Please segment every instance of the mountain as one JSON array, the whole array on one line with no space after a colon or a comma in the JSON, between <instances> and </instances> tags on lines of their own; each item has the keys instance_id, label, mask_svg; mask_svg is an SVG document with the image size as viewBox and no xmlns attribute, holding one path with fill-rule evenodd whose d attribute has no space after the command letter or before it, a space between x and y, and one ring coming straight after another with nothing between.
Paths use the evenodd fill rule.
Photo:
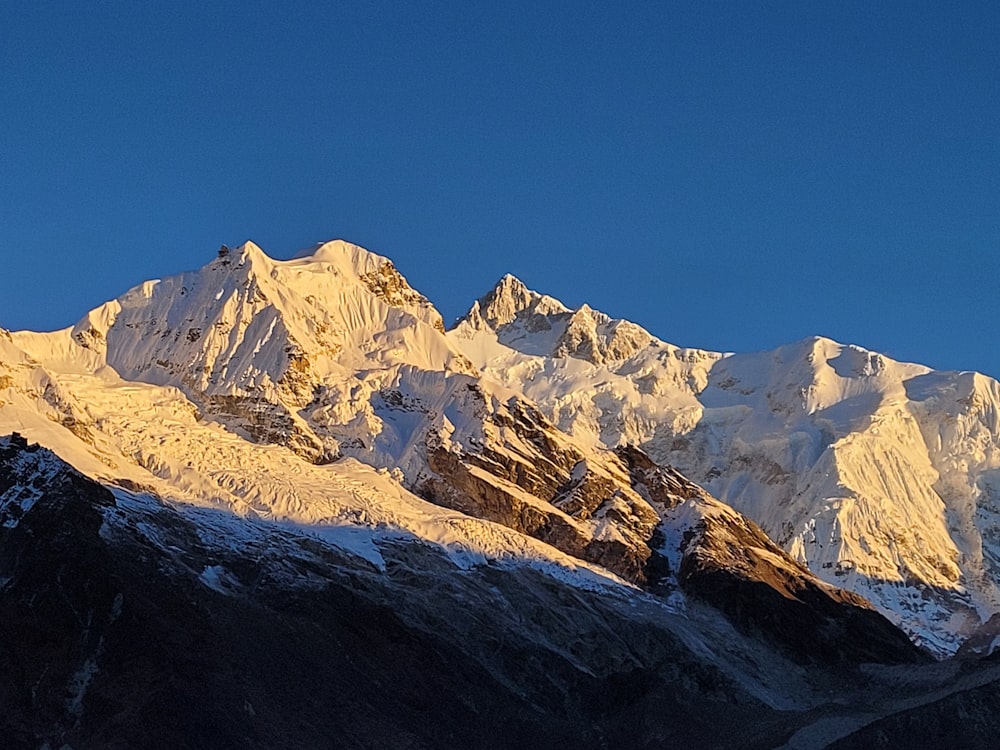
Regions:
<instances>
[{"instance_id":1,"label":"mountain","mask_svg":"<svg viewBox=\"0 0 1000 750\"><path fill-rule=\"evenodd\" d=\"M907 462L900 483L931 478L915 460L940 422L937 459L952 451L954 476L988 465L988 423L957 418L965 396L947 402L948 376L882 359L861 362L851 349L818 339L802 362L798 344L769 359L683 350L586 307L574 311L507 276L449 333L431 302L411 287L388 259L338 240L281 262L252 244L223 249L201 269L137 286L60 332L0 332L0 548L0 666L5 733L23 746L346 746L502 746L570 741L585 747L675 741L731 747L822 746L878 719L950 694L952 673L928 660L956 649L988 611L991 579L984 553L976 586L966 557L979 515L956 537L941 536L936 489L914 484L905 504L848 494L893 460ZM910 576L871 584L867 559L841 576L840 552L814 552L828 542L810 503L822 492L844 537L859 523L886 523L840 544ZM990 628L982 626L971 640L969 690L989 685ZM872 707L874 695L901 676L920 688ZM815 387L796 412L791 393L811 372ZM958 453L962 440L979 440L982 459ZM879 402L879 422L860 409Z\"/></svg>"},{"instance_id":2,"label":"mountain","mask_svg":"<svg viewBox=\"0 0 1000 750\"><path fill-rule=\"evenodd\" d=\"M727 504L751 518L790 555L826 581L863 595L921 644L939 654L950 654L1000 608L997 472L1000 467L1000 383L976 373L944 373L822 338L811 338L768 352L728 355L671 346L626 321L614 320L585 306L574 311L506 276L450 332L451 339L487 377L521 388L559 428L595 447L639 446L659 463L672 465Z\"/></svg>"},{"instance_id":3,"label":"mountain","mask_svg":"<svg viewBox=\"0 0 1000 750\"><path fill-rule=\"evenodd\" d=\"M160 496L220 505L243 515L322 528L326 534L344 534L377 561L377 543L358 531L384 527L472 555L511 558L590 571L590 575L642 586L681 586L678 551L662 546L674 506L687 499L698 515L712 499L689 483L665 489L651 472L639 477L620 455L577 440L553 426L529 399L481 375L445 334L439 313L385 259L348 243L331 242L290 261L273 261L252 243L223 251L201 270L143 284L89 313L74 327L50 334L16 333L9 338L51 390L43 421L33 403L10 407L10 424L52 447L82 470L107 483L148 488ZM816 583L805 569L772 554L763 558L764 579L800 578L847 614L868 604ZM733 517L714 514L701 524L732 537ZM354 488L348 501L340 498L346 475ZM14 393L31 395L31 385L14 383ZM52 421L67 429L50 437ZM637 449L630 462L646 460Z\"/></svg>"}]
</instances>

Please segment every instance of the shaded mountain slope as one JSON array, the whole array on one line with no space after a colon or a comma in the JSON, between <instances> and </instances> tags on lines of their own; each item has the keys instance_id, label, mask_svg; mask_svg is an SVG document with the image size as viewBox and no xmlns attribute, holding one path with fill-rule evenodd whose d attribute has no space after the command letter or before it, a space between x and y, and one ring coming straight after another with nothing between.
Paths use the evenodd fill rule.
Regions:
<instances>
[{"instance_id":1,"label":"shaded mountain slope","mask_svg":"<svg viewBox=\"0 0 1000 750\"><path fill-rule=\"evenodd\" d=\"M0 431L28 435L0 439L0 694L5 733L15 746L58 746L307 747L582 746L823 747L924 705L964 711L959 693L986 689L994 678L990 660L936 664L856 592L874 596L881 611L940 656L973 632L991 605L989 495L996 427L992 380L931 371L817 338L761 355L723 355L680 349L586 307L573 311L507 277L448 335L432 305L386 259L347 243L333 241L289 261L274 261L251 243L221 253L201 270L141 285L55 333L0 332ZM988 654L996 639L984 625L964 651Z\"/></svg>"}]
</instances>

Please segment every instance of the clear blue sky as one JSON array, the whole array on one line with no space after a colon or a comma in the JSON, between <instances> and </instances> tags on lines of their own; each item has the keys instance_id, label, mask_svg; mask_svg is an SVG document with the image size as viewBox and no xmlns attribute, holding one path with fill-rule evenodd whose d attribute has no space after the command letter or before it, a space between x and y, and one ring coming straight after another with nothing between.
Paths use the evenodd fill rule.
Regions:
<instances>
[{"instance_id":1,"label":"clear blue sky","mask_svg":"<svg viewBox=\"0 0 1000 750\"><path fill-rule=\"evenodd\" d=\"M634 320L674 344L723 350L756 351L817 333L937 367L1000 372L1000 4L972 3L542 2L178 3L2 3L0 16L0 327L46 329L63 327L137 282L202 266L224 243L253 239L274 257L285 257L320 240L342 237L392 258L409 280L453 319L507 271L573 306L583 303Z\"/></svg>"}]
</instances>

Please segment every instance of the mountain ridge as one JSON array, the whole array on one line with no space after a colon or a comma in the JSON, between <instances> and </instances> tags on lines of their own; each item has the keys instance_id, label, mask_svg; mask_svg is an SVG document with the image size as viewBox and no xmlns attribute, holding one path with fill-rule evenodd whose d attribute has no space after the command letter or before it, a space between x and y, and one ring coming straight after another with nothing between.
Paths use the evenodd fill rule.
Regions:
<instances>
[{"instance_id":1,"label":"mountain ridge","mask_svg":"<svg viewBox=\"0 0 1000 750\"><path fill-rule=\"evenodd\" d=\"M595 445L635 444L659 461L676 466L725 501L759 522L785 549L824 579L859 591L930 647L947 654L997 610L995 533L990 519L997 513L994 474L998 465L996 416L1000 391L995 381L980 374L935 372L925 366L899 363L873 351L815 336L764 353L730 354L678 349L643 331L637 338L647 346L627 348L623 359L603 357L610 337L596 326L576 338L581 346L560 346L550 331L575 315L595 318L586 305L574 312L554 300L555 313L540 317L523 304L498 327L465 315L448 333L476 365L491 377L521 387L559 427ZM926 586L934 606L915 605L898 591L909 586ZM541 299L540 293L521 292L522 300Z\"/></svg>"},{"instance_id":2,"label":"mountain ridge","mask_svg":"<svg viewBox=\"0 0 1000 750\"><path fill-rule=\"evenodd\" d=\"M11 337L67 384L58 420L88 447L83 460L125 467L137 478L150 471L161 482L159 491L222 502L244 514L308 522L352 513L314 492L292 487L269 497L265 488L286 482L278 473L244 469L246 479L236 477L230 467L250 465L254 450L240 443L284 446L313 464L342 466L353 458L402 486L384 495L402 500L411 492L440 506L497 523L533 538L642 587L658 582L666 559L656 540L674 500L663 494L654 499L617 454L579 442L559 429L517 390L482 378L444 331L434 306L411 287L386 258L337 240L288 261L273 261L252 242L235 249L223 248L203 269L141 284L83 317L75 327L50 334L16 334ZM530 303L538 315L567 315L566 309L543 297L533 297L510 275L483 308L493 321ZM379 518L434 539L440 534L398 507L365 501L363 518ZM152 430L129 411L137 409L217 444L219 450L196 452L169 430ZM623 326L588 310L571 315L566 331L572 333L575 317L612 343ZM764 570L784 554L774 549L760 560ZM812 575L790 563L779 562L794 578ZM378 560L377 540L362 545L369 558ZM715 521L716 536L734 533ZM368 474L370 483L384 486L386 481ZM862 602L844 599L848 609ZM118 401L135 403L123 411Z\"/></svg>"}]
</instances>

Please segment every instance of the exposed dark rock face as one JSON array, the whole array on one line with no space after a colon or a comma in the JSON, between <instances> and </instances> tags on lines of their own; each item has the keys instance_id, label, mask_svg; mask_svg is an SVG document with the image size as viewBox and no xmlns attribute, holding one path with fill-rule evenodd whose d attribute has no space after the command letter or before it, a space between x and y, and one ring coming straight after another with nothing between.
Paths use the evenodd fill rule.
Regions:
<instances>
[{"instance_id":1,"label":"exposed dark rock face","mask_svg":"<svg viewBox=\"0 0 1000 750\"><path fill-rule=\"evenodd\" d=\"M429 311L434 311L433 306L427 298L409 286L405 279L390 261L384 261L377 270L361 276L362 281L372 293L394 306L418 305ZM445 332L443 321L434 310L435 316L433 324L441 333Z\"/></svg>"},{"instance_id":2,"label":"exposed dark rock face","mask_svg":"<svg viewBox=\"0 0 1000 750\"><path fill-rule=\"evenodd\" d=\"M85 339L127 378L181 388L204 420L216 421L248 441L281 445L318 464L347 456L403 476L408 487L433 502L506 525L652 591L668 594L677 585L718 605L744 627L761 596L754 585L743 590L741 582L761 583L778 597L764 609L801 601L798 591L814 592L830 619L865 603L825 588L757 532L740 531L723 560L713 526L683 551L685 570L670 570L664 545L670 512L684 502L715 503L703 490L669 467L658 466L637 448L605 451L560 431L529 399L478 376L441 333L440 317L426 299L410 287L390 262L344 244L328 247L307 265L331 286L300 284L298 271L287 275L251 243L219 259L200 271L134 289L117 301L114 316L96 316L107 333ZM508 276L475 307L481 323L504 337L545 325L558 328L555 356L572 356L596 363L628 359L654 341L643 329L583 307L574 313ZM89 441L85 413L54 390L46 397L63 425ZM735 551L749 535L758 552L746 566ZM699 585L709 576L725 578L725 584Z\"/></svg>"},{"instance_id":3,"label":"exposed dark rock face","mask_svg":"<svg viewBox=\"0 0 1000 750\"><path fill-rule=\"evenodd\" d=\"M634 486L666 511L664 523L670 523L671 511L688 499L704 506L706 512L699 523L683 535L680 570L674 572L682 589L722 610L744 631L762 635L803 661L837 663L877 662L894 663L920 662L930 659L861 596L822 583L806 568L793 560L753 522L719 503L698 486L670 467L660 467L638 448L622 447L617 452L627 462Z\"/></svg>"},{"instance_id":4,"label":"exposed dark rock face","mask_svg":"<svg viewBox=\"0 0 1000 750\"><path fill-rule=\"evenodd\" d=\"M660 523L670 524L670 511L690 499L710 509L725 507L674 469L659 466L637 447L623 447L602 466L562 446L543 416L515 401L509 405L511 416L508 421L537 453L522 457L485 445L478 454L461 454L439 447L428 450L429 464L436 476L426 479L421 490L437 502L503 524L546 542L569 554L602 565L629 580L666 595L670 590L662 582L672 572L681 588L720 609L745 631L770 638L797 658L811 662L848 663L871 661L890 663L920 662L929 658L862 597L820 582L808 569L793 560L751 521L730 510L709 514L684 538L680 570L670 572L661 551ZM621 533L606 539L597 538L582 523L601 512Z\"/></svg>"},{"instance_id":5,"label":"exposed dark rock face","mask_svg":"<svg viewBox=\"0 0 1000 750\"><path fill-rule=\"evenodd\" d=\"M255 442L282 444L308 460L318 463L328 462L331 457L317 438L302 426L301 420L296 420L284 404L257 397L221 396L209 396L201 395L198 402L204 412L236 432Z\"/></svg>"},{"instance_id":6,"label":"exposed dark rock face","mask_svg":"<svg viewBox=\"0 0 1000 750\"><path fill-rule=\"evenodd\" d=\"M660 519L656 511L632 486L627 469L613 453L594 451L586 454L566 439L533 406L519 398L512 398L485 417L504 439L493 439L470 450L457 451L443 446L433 433L428 438L427 459L432 475L422 478L414 489L437 503L502 524L535 537L571 555L602 565L630 581L645 585L647 564L652 552L649 542ZM601 526L612 526L615 533L601 533Z\"/></svg>"},{"instance_id":7,"label":"exposed dark rock face","mask_svg":"<svg viewBox=\"0 0 1000 750\"><path fill-rule=\"evenodd\" d=\"M771 544L756 529L708 526L693 533L680 575L686 588L728 613L742 634L694 601L685 615L670 614L653 596L577 589L532 569L489 566L463 571L423 542L398 540L381 545L384 571L323 542L219 511L180 512L151 497L110 491L78 474L48 451L15 436L0 442L0 731L5 747L145 748L372 747L532 747L557 745L587 748L666 746L762 748L781 746L795 734L810 747L917 747L929 736L963 741L965 747L986 747L1000 728L1000 667L995 659L929 666L858 603L812 588L793 574L765 563ZM859 661L898 662L900 667L856 669Z\"/></svg>"},{"instance_id":8,"label":"exposed dark rock face","mask_svg":"<svg viewBox=\"0 0 1000 750\"><path fill-rule=\"evenodd\" d=\"M627 466L633 487L649 500L666 509L671 509L687 499L707 499L711 496L702 488L688 479L674 468L657 464L644 452L634 446L626 445L618 448L616 452Z\"/></svg>"},{"instance_id":9,"label":"exposed dark rock face","mask_svg":"<svg viewBox=\"0 0 1000 750\"><path fill-rule=\"evenodd\" d=\"M565 329L556 344L552 354L556 357L574 357L596 364L623 361L650 343L652 337L640 327L630 322L622 320L613 320L585 305L569 316Z\"/></svg>"}]
</instances>

